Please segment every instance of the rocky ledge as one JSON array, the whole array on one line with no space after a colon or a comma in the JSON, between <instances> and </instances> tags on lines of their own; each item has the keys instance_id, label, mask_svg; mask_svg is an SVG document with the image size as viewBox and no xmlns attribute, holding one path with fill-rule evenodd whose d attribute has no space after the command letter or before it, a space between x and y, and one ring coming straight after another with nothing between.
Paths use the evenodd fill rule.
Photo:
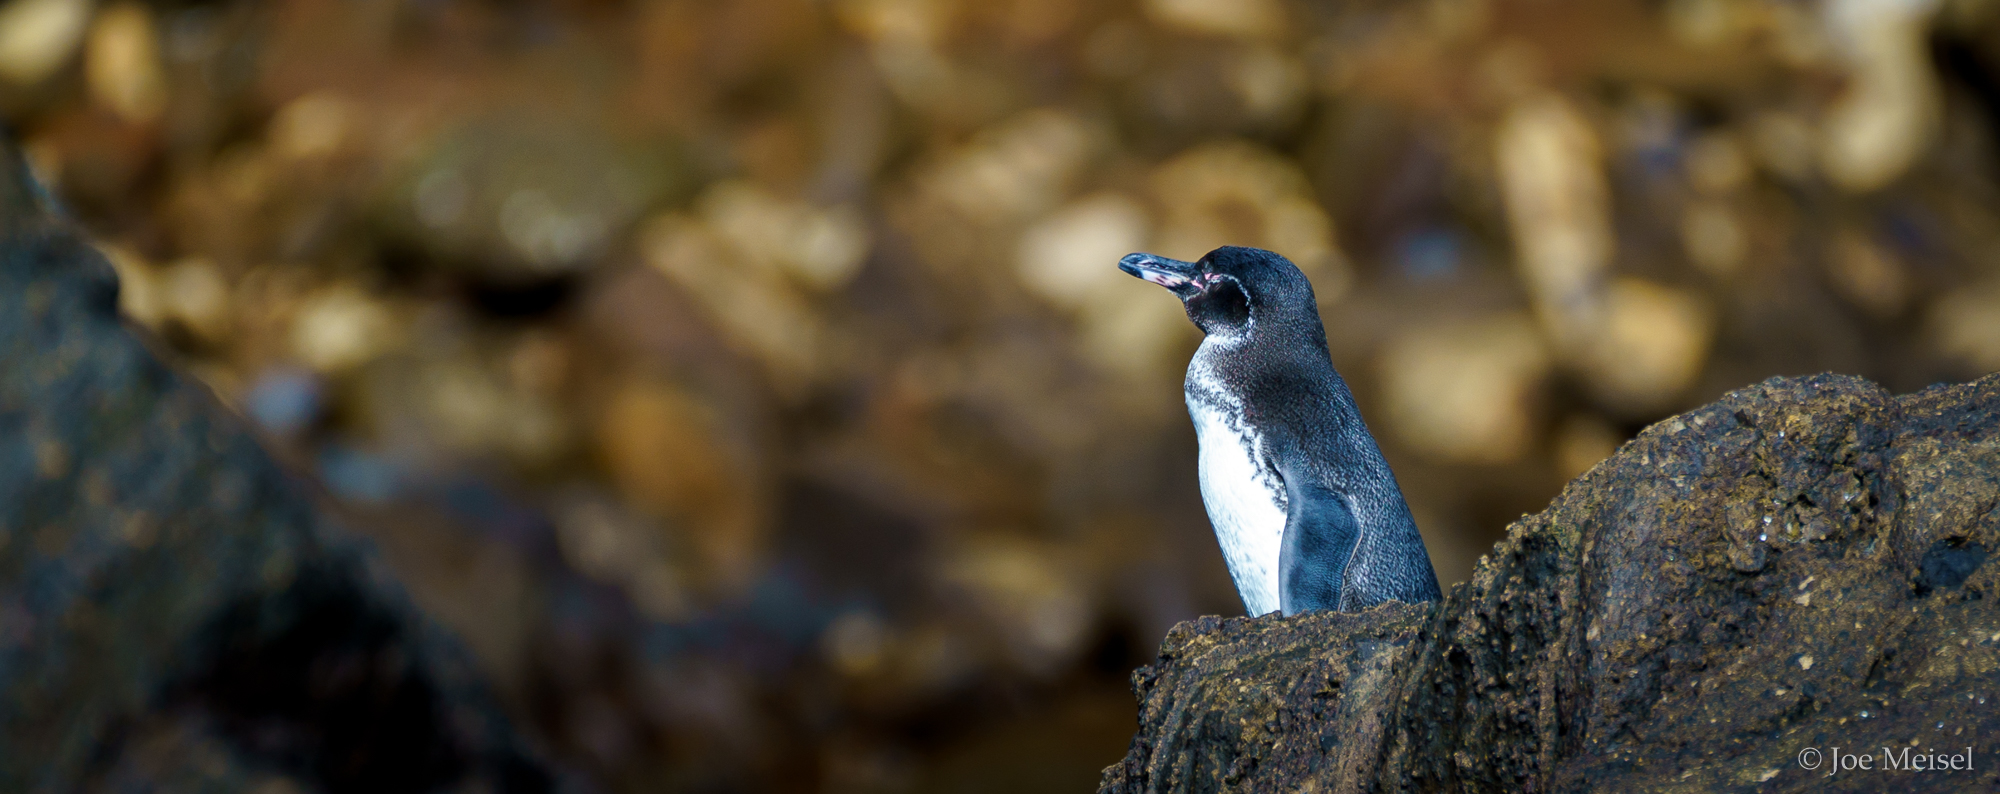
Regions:
<instances>
[{"instance_id":1,"label":"rocky ledge","mask_svg":"<svg viewBox=\"0 0 2000 794\"><path fill-rule=\"evenodd\" d=\"M1207 791L1960 791L2000 787L2000 678L2000 567L1985 563L2000 540L2000 376L1899 397L1856 377L1775 378L1653 426L1566 488L1548 509L1518 521L1473 575L1436 606L1386 605L1363 613L1189 621L1170 632L1155 663L1134 673L1140 724L1126 759L1104 771L1102 792Z\"/></svg>"}]
</instances>

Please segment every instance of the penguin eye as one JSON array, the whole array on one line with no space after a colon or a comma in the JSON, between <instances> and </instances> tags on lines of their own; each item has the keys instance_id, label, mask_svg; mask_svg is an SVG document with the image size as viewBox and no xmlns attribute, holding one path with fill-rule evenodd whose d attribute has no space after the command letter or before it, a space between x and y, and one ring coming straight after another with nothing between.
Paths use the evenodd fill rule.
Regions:
<instances>
[{"instance_id":1,"label":"penguin eye","mask_svg":"<svg viewBox=\"0 0 2000 794\"><path fill-rule=\"evenodd\" d=\"M1250 312L1247 295L1235 279L1220 279L1208 285L1201 298L1203 313L1210 319L1221 325L1230 327L1241 326L1249 320Z\"/></svg>"}]
</instances>

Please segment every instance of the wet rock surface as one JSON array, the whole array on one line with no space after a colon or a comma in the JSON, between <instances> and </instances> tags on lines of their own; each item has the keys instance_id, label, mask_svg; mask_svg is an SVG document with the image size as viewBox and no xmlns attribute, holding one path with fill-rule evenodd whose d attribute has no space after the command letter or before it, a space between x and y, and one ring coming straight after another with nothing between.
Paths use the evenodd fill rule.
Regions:
<instances>
[{"instance_id":1,"label":"wet rock surface","mask_svg":"<svg viewBox=\"0 0 2000 794\"><path fill-rule=\"evenodd\" d=\"M0 527L0 791L549 791L558 779L522 745L459 646L415 609L370 552L324 516L307 484L286 474L207 390L159 363L118 319L116 282L103 257L51 218L12 150L0 152Z\"/></svg>"},{"instance_id":2,"label":"wet rock surface","mask_svg":"<svg viewBox=\"0 0 2000 794\"><path fill-rule=\"evenodd\" d=\"M1191 621L1170 632L1157 662L1133 674L1141 725L1126 759L1105 772L1101 791L1773 791L1982 790L2000 783L1991 743L2000 726L2000 574L1988 559L2000 543L2000 376L1896 397L1860 378L1824 375L1769 380L1653 426L1573 483L1546 510L1518 521L1473 576L1435 607L1392 605L1360 614ZM1970 747L1972 771L1883 769L1916 755L1964 753ZM1828 773L1835 749L1873 758L1873 768Z\"/></svg>"}]
</instances>

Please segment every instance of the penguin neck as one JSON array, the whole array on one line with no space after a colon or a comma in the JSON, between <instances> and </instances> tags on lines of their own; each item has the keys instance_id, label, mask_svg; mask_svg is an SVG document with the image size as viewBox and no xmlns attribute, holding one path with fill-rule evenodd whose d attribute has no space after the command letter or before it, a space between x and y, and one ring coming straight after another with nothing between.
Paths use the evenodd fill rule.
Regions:
<instances>
[{"instance_id":1,"label":"penguin neck","mask_svg":"<svg viewBox=\"0 0 2000 794\"><path fill-rule=\"evenodd\" d=\"M1241 412L1244 400L1241 382L1246 373L1240 362L1233 360L1249 346L1247 335L1226 336L1210 335L1204 338L1190 362L1185 381L1185 392L1190 405L1200 404L1231 413Z\"/></svg>"},{"instance_id":2,"label":"penguin neck","mask_svg":"<svg viewBox=\"0 0 2000 794\"><path fill-rule=\"evenodd\" d=\"M1258 382L1275 373L1301 373L1332 381L1337 389L1344 391L1344 384L1332 367L1323 333L1314 315L1312 323L1252 323L1249 327L1233 333L1207 334L1190 360L1185 388L1191 401L1202 395L1206 403L1231 405L1239 408L1244 405Z\"/></svg>"}]
</instances>

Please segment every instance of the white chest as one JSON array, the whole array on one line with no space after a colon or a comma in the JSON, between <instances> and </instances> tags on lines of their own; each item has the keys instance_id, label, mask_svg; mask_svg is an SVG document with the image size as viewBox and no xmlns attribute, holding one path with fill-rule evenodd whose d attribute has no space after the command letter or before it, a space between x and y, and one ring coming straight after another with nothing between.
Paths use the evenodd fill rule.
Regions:
<instances>
[{"instance_id":1,"label":"white chest","mask_svg":"<svg viewBox=\"0 0 2000 794\"><path fill-rule=\"evenodd\" d=\"M1199 477L1201 493L1231 575L1250 615L1264 614L1279 610L1278 570L1282 536L1287 519L1286 495L1275 480L1258 462L1263 458L1262 439L1242 421L1240 412L1227 405L1211 405L1190 398L1189 408L1197 433L1199 449Z\"/></svg>"}]
</instances>

